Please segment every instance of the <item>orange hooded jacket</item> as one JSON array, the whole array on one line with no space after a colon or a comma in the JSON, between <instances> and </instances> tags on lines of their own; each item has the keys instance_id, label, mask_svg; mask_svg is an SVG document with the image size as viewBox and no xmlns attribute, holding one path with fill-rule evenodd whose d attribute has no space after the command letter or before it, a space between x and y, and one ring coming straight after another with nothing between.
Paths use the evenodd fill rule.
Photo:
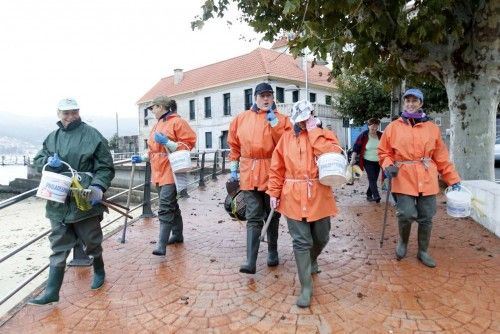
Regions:
<instances>
[{"instance_id":1,"label":"orange hooded jacket","mask_svg":"<svg viewBox=\"0 0 500 334\"><path fill-rule=\"evenodd\" d=\"M414 196L439 194L438 173L442 176L443 180L449 185L460 182L460 178L449 158L448 151L441 138L440 131L437 125L429 121L418 122L413 126L405 119L399 118L388 125L384 131L378 148L379 162L382 168L394 164L399 167L398 175L392 179L392 192Z\"/></svg>"},{"instance_id":2,"label":"orange hooded jacket","mask_svg":"<svg viewBox=\"0 0 500 334\"><path fill-rule=\"evenodd\" d=\"M248 110L236 116L232 121L229 128L228 143L231 150L229 157L230 161L239 161L240 177L240 190L254 190L265 191L267 188L268 174L273 150L284 132L291 129L291 125L289 119L275 110L273 111L278 119L278 124L272 128L267 120L265 111L257 111Z\"/></svg>"},{"instance_id":3,"label":"orange hooded jacket","mask_svg":"<svg viewBox=\"0 0 500 334\"><path fill-rule=\"evenodd\" d=\"M285 216L295 220L306 218L307 222L312 222L336 214L337 210L331 187L320 184L318 178L319 171L316 162L317 157L324 153L335 152L340 152L338 139L332 131L324 129L317 128L310 131L301 131L297 137L293 130L285 133L278 143L272 157L271 167L269 172L268 195L281 199L277 210Z\"/></svg>"},{"instance_id":4,"label":"orange hooded jacket","mask_svg":"<svg viewBox=\"0 0 500 334\"><path fill-rule=\"evenodd\" d=\"M168 184L174 184L174 180L172 170L168 158L166 146L157 143L154 139L155 132L159 132L167 136L171 140L177 142L177 150L190 150L195 146L196 140L196 135L187 122L176 113L161 117L151 130L148 141L148 153L151 165L152 177L152 182L161 186Z\"/></svg>"}]
</instances>

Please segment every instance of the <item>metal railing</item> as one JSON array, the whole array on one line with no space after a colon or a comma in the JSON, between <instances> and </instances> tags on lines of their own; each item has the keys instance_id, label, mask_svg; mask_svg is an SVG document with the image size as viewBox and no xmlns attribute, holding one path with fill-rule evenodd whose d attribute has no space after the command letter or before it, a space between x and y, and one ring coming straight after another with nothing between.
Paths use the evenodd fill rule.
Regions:
<instances>
[{"instance_id":1,"label":"metal railing","mask_svg":"<svg viewBox=\"0 0 500 334\"><path fill-rule=\"evenodd\" d=\"M151 207L152 202L156 201L158 196L151 198L151 174L150 165L148 161L146 168L144 183L132 187L132 182L135 171L135 164L132 164L131 171L131 180L129 188L118 193L106 199L111 200L126 194L128 195L127 204L127 214L136 210L142 207L142 214L130 221L124 216L124 225L115 229L104 238L106 239L122 230L124 231L120 242L125 243L125 236L126 226L141 218L155 217ZM191 152L191 159L197 163L187 174L195 179L187 184L188 188L186 192L196 188L192 186L203 187L207 178L216 179L219 174L226 173L226 161L229 150L217 150L213 151ZM0 264L32 245L37 241L48 235L52 231L48 229L0 258ZM48 263L17 286L5 296L0 299L0 305L2 305L38 276L49 267ZM5 208L29 198L36 194L37 188L36 188L23 193L0 202L0 211ZM131 192L144 186L144 194L142 203L130 208L130 198ZM73 261L80 261L85 260L86 255L84 253L81 244L77 244L73 250ZM118 221L123 216L119 216L100 227L103 229ZM130 159L125 159L114 162L115 166L120 165L130 164ZM213 155L211 164L207 163L206 155ZM93 261L84 262L89 266Z\"/></svg>"}]
</instances>

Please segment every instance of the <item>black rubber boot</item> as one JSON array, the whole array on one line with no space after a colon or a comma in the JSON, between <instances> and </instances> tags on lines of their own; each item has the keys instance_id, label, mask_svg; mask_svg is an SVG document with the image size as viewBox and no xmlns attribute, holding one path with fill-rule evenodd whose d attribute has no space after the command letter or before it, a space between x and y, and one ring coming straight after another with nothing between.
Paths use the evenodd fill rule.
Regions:
<instances>
[{"instance_id":1,"label":"black rubber boot","mask_svg":"<svg viewBox=\"0 0 500 334\"><path fill-rule=\"evenodd\" d=\"M399 237L396 249L396 257L398 261L405 257L407 253L407 248L410 234L411 230L411 223L407 222L401 223L403 222L398 222L399 233Z\"/></svg>"},{"instance_id":2,"label":"black rubber boot","mask_svg":"<svg viewBox=\"0 0 500 334\"><path fill-rule=\"evenodd\" d=\"M279 259L277 247L278 236L279 220L277 220L273 218L267 231L268 245L268 251L267 264L270 268L271 267L279 265Z\"/></svg>"},{"instance_id":3,"label":"black rubber boot","mask_svg":"<svg viewBox=\"0 0 500 334\"><path fill-rule=\"evenodd\" d=\"M65 267L49 267L49 276L47 281L47 285L45 291L43 295L28 301L28 304L40 306L38 305L45 305L54 303L59 301L59 292L62 285L64 275Z\"/></svg>"},{"instance_id":4,"label":"black rubber boot","mask_svg":"<svg viewBox=\"0 0 500 334\"><path fill-rule=\"evenodd\" d=\"M247 227L247 258L246 263L241 266L239 271L243 273L251 274L255 274L256 270L256 263L260 242L259 237L262 230L254 226L250 227Z\"/></svg>"},{"instance_id":5,"label":"black rubber boot","mask_svg":"<svg viewBox=\"0 0 500 334\"><path fill-rule=\"evenodd\" d=\"M159 241L158 241L156 249L152 252L153 255L164 256L166 253L166 248L167 242L169 238L171 229L171 225L166 223L160 222Z\"/></svg>"},{"instance_id":6,"label":"black rubber boot","mask_svg":"<svg viewBox=\"0 0 500 334\"><path fill-rule=\"evenodd\" d=\"M183 238L183 221L179 211L176 215L175 222L172 227L171 232L171 236L168 240L167 245L178 243L183 243L184 239Z\"/></svg>"},{"instance_id":7,"label":"black rubber boot","mask_svg":"<svg viewBox=\"0 0 500 334\"><path fill-rule=\"evenodd\" d=\"M91 289L94 290L101 288L104 283L105 277L104 263L103 260L102 256L101 256L94 258L93 262L94 274L93 280L91 285Z\"/></svg>"},{"instance_id":8,"label":"black rubber boot","mask_svg":"<svg viewBox=\"0 0 500 334\"><path fill-rule=\"evenodd\" d=\"M431 257L427 252L431 236L432 224L419 224L418 229L418 249L417 258L425 265L429 267L434 268L436 265L435 261Z\"/></svg>"},{"instance_id":9,"label":"black rubber boot","mask_svg":"<svg viewBox=\"0 0 500 334\"><path fill-rule=\"evenodd\" d=\"M294 251L298 272L299 279L301 284L301 293L297 300L296 305L302 308L309 307L311 302L312 292L312 287L311 264L311 257L309 251L303 252L298 252Z\"/></svg>"}]
</instances>

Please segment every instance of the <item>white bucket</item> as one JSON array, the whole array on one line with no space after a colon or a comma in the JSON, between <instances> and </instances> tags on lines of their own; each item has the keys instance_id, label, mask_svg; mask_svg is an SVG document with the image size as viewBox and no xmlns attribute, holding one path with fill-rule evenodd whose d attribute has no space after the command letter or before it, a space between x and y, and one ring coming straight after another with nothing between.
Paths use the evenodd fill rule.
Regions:
<instances>
[{"instance_id":1,"label":"white bucket","mask_svg":"<svg viewBox=\"0 0 500 334\"><path fill-rule=\"evenodd\" d=\"M452 190L451 186L445 190L445 194L447 198L447 214L450 216L459 218L466 217L470 216L471 210L471 205L472 195L470 191L466 188L463 185L460 190Z\"/></svg>"},{"instance_id":2,"label":"white bucket","mask_svg":"<svg viewBox=\"0 0 500 334\"><path fill-rule=\"evenodd\" d=\"M324 185L329 186L338 186L347 183L346 174L347 158L345 154L335 153L324 153L319 157L317 161L317 165L319 170L319 182Z\"/></svg>"},{"instance_id":3,"label":"white bucket","mask_svg":"<svg viewBox=\"0 0 500 334\"><path fill-rule=\"evenodd\" d=\"M42 171L42 175L41 179L36 195L38 197L55 202L64 203L68 194L70 190L70 186L72 182L72 177L67 176L44 170L48 164L45 164ZM64 164L68 166L74 177L74 172L72 168L67 163L63 162Z\"/></svg>"},{"instance_id":4,"label":"white bucket","mask_svg":"<svg viewBox=\"0 0 500 334\"><path fill-rule=\"evenodd\" d=\"M191 169L191 165L190 152L187 150L180 150L169 154L169 158L172 170L175 173L182 172L186 172L190 170Z\"/></svg>"}]
</instances>

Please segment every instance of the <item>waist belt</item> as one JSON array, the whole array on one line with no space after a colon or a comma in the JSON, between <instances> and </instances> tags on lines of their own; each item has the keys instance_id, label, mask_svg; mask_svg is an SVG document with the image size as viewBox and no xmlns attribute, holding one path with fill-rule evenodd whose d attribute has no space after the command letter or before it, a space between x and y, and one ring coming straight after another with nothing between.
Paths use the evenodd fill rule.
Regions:
<instances>
[{"instance_id":1,"label":"waist belt","mask_svg":"<svg viewBox=\"0 0 500 334\"><path fill-rule=\"evenodd\" d=\"M311 198L311 188L313 184L313 182L317 182L320 180L317 178L312 179L307 177L308 178L302 179L295 179L285 178L285 182L306 182L307 186L308 198Z\"/></svg>"},{"instance_id":2,"label":"waist belt","mask_svg":"<svg viewBox=\"0 0 500 334\"><path fill-rule=\"evenodd\" d=\"M429 157L423 157L421 158L417 160L407 160L395 161L395 166L399 168L401 165L406 164L415 164L422 163L427 171L430 165L429 162L433 160Z\"/></svg>"},{"instance_id":3,"label":"waist belt","mask_svg":"<svg viewBox=\"0 0 500 334\"><path fill-rule=\"evenodd\" d=\"M261 160L270 160L271 158L272 157L266 158L255 158L245 157L241 156L240 159L248 159L252 160L252 165L251 169L253 172L255 165L256 161Z\"/></svg>"}]
</instances>

